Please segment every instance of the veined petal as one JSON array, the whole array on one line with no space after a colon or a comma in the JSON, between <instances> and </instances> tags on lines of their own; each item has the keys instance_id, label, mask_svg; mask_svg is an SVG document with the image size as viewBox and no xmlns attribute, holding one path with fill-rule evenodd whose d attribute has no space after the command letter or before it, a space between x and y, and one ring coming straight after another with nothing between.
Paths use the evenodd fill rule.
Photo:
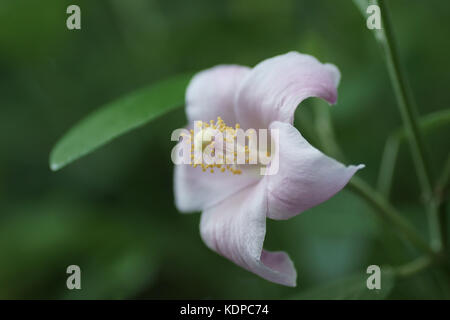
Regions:
<instances>
[{"instance_id":1,"label":"veined petal","mask_svg":"<svg viewBox=\"0 0 450 320\"><path fill-rule=\"evenodd\" d=\"M325 155L307 142L296 128L289 124L281 122L274 122L270 125L270 129L279 129L279 141L278 148L279 156L278 163L273 164L279 168L279 172L274 175L265 177L267 180L268 202L268 217L275 219L287 219L323 202L330 198L344 187L355 173L358 170L364 167L364 165L352 166L345 166L337 161Z\"/></svg>"},{"instance_id":2,"label":"veined petal","mask_svg":"<svg viewBox=\"0 0 450 320\"><path fill-rule=\"evenodd\" d=\"M267 128L272 121L280 121L292 124L295 110L301 101L309 97L321 97L333 105L337 99L337 88L340 78L340 74L336 66L329 64L322 64L312 56L295 52L289 52L263 61L254 67L241 83L236 98L235 108L236 116L242 127L258 129Z\"/></svg>"},{"instance_id":3,"label":"veined petal","mask_svg":"<svg viewBox=\"0 0 450 320\"><path fill-rule=\"evenodd\" d=\"M174 176L174 183L175 203L178 210L182 212L189 212L200 211L219 202L242 189L260 180L259 176L247 173L244 169L241 175L234 175L229 172L221 172L217 170L213 174L208 171L203 172L201 168L194 168L186 164L175 165Z\"/></svg>"},{"instance_id":4,"label":"veined petal","mask_svg":"<svg viewBox=\"0 0 450 320\"><path fill-rule=\"evenodd\" d=\"M219 116L227 123L234 125L236 118L234 112L234 101L238 86L243 78L251 71L248 67L234 65L221 65L205 70L198 73L194 76L189 85L186 92L186 111L189 122L200 120L207 122L214 120Z\"/></svg>"},{"instance_id":5,"label":"veined petal","mask_svg":"<svg viewBox=\"0 0 450 320\"><path fill-rule=\"evenodd\" d=\"M251 186L226 199L217 205L206 210L202 214L200 228L201 236L208 247L231 260L240 266L270 281L288 286L296 286L296 272L292 262L285 252L270 252L262 249L266 230L267 199L265 183L263 179L260 183Z\"/></svg>"}]
</instances>

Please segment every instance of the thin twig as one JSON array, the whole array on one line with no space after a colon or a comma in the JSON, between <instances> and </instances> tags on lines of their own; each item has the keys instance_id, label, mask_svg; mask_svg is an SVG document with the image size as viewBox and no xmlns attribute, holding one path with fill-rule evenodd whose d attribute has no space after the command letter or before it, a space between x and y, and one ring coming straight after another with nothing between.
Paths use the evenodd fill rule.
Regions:
<instances>
[{"instance_id":1,"label":"thin twig","mask_svg":"<svg viewBox=\"0 0 450 320\"><path fill-rule=\"evenodd\" d=\"M396 96L398 105L402 118L409 140L412 155L424 196L427 204L430 234L432 247L439 251L443 246L443 241L439 217L437 207L432 200L433 190L433 184L429 165L426 158L426 154L422 135L418 123L416 110L415 110L412 97L408 88L406 78L402 72L399 60L387 7L384 0L378 0L383 24L383 29L386 40L382 42L389 74Z\"/></svg>"}]
</instances>

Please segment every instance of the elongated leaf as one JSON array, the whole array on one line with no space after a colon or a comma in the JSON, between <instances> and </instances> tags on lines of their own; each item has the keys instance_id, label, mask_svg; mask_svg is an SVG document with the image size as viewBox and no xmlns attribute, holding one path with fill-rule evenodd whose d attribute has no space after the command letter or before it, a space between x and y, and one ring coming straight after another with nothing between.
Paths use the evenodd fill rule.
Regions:
<instances>
[{"instance_id":1,"label":"elongated leaf","mask_svg":"<svg viewBox=\"0 0 450 320\"><path fill-rule=\"evenodd\" d=\"M146 87L108 104L88 116L77 124L64 135L57 143L51 152L49 164L51 169L55 171L93 151L117 137L129 131L145 124L171 110L184 104L184 100L185 88L193 74L183 74Z\"/></svg>"},{"instance_id":2,"label":"elongated leaf","mask_svg":"<svg viewBox=\"0 0 450 320\"><path fill-rule=\"evenodd\" d=\"M370 275L365 273L357 274L340 279L334 282L305 291L293 297L293 299L304 300L381 300L387 298L394 286L395 282L395 273L389 269L382 268L381 281L381 289L368 289L366 282Z\"/></svg>"}]
</instances>

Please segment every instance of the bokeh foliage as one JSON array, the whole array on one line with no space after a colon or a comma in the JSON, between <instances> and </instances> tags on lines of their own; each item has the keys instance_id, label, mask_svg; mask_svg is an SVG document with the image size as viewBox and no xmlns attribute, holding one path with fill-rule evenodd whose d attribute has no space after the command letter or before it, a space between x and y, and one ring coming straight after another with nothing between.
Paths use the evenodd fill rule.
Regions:
<instances>
[{"instance_id":1,"label":"bokeh foliage","mask_svg":"<svg viewBox=\"0 0 450 320\"><path fill-rule=\"evenodd\" d=\"M173 200L170 132L185 124L184 110L177 109L142 128L120 138L114 143L56 173L48 169L48 156L52 147L65 131L91 111L130 92L172 75L199 70L223 63L253 65L266 58L292 50L313 54L321 60L337 64L342 74L338 104L329 110L337 138L346 163L366 163L366 168L357 174L375 186L385 141L401 124L392 90L380 52L362 17L351 1L300 1L296 0L246 1L151 1L147 0L61 1L5 0L0 6L0 298L287 298L304 297L309 288L344 282L350 275L363 273L369 264L399 265L418 254L378 221L368 205L346 189L327 202L288 221L268 221L266 248L287 250L296 265L299 275L298 288L285 288L265 281L245 271L206 248L199 236L199 215L182 215L176 211ZM423 1L394 0L389 2L401 57L409 78L421 115L447 109L450 101L448 96L450 41L444 36L450 32L450 22L446 17L450 4L441 0ZM425 236L427 231L417 180L406 143L402 144L393 181L392 200ZM397 282L388 298L449 298L448 285L436 269L430 270ZM318 138L323 130L320 110L324 105L311 98L296 111L296 125L312 143L319 146ZM428 132L426 138L435 178L439 176L448 155L449 126ZM71 264L79 264L82 271L82 291L68 291L65 286L66 267ZM65 7L77 3L82 10L82 30L67 31Z\"/></svg>"}]
</instances>

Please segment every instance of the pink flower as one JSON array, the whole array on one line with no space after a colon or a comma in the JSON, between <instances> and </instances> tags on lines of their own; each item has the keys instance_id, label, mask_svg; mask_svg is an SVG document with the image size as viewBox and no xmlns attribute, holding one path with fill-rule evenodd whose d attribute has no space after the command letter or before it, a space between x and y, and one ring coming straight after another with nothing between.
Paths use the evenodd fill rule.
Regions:
<instances>
[{"instance_id":1,"label":"pink flower","mask_svg":"<svg viewBox=\"0 0 450 320\"><path fill-rule=\"evenodd\" d=\"M270 281L289 286L296 286L296 271L290 258L285 252L270 252L262 249L266 230L266 217L277 220L288 219L327 200L343 188L358 169L364 166L346 166L327 156L309 144L293 125L293 113L301 101L309 97L321 97L333 105L336 101L340 73L334 65L321 63L312 56L291 52L262 61L252 69L235 65L221 65L201 72L193 77L186 91L186 111L189 122L200 120L208 122L219 117L227 124L239 123L243 129L279 129L279 157L276 164L280 167L276 174L266 176L253 174L244 165L240 167L241 175L217 171L213 174L188 165L176 165L174 176L176 207L183 212L202 211L200 227L201 237L208 247L246 269Z\"/></svg>"}]
</instances>

